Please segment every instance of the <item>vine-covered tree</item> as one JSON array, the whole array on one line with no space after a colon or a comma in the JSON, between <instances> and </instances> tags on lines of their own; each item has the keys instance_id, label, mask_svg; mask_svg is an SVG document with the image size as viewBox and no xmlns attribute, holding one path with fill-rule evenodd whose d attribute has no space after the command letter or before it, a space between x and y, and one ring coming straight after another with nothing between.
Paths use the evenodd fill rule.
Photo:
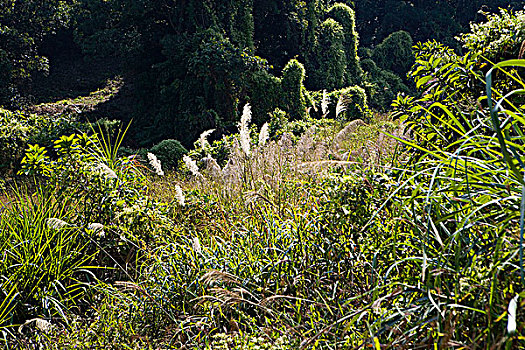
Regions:
<instances>
[{"instance_id":1,"label":"vine-covered tree","mask_svg":"<svg viewBox=\"0 0 525 350\"><path fill-rule=\"evenodd\" d=\"M347 84L357 84L361 82L362 71L359 65L359 59L357 55L358 45L358 34L356 31L355 14L354 10L347 5L342 3L336 3L329 9L327 14L336 21L343 27L344 35L343 46L344 44L344 50L346 55L345 80Z\"/></svg>"},{"instance_id":2,"label":"vine-covered tree","mask_svg":"<svg viewBox=\"0 0 525 350\"><path fill-rule=\"evenodd\" d=\"M136 137L144 145L175 138L190 146L199 133L208 127L225 131L235 126L240 107L247 102L252 103L255 122L262 123L275 108L280 108L292 118L303 117L312 94L306 91L339 90L356 85L364 86L370 102L384 109L398 91L408 90L402 79L412 64L411 53L412 38L416 42L432 36L452 38L475 17L475 12L483 5L494 7L521 3L514 0L467 0L437 2L428 0L310 0L205 0L48 0L0 0L0 105L6 105L28 83L35 72L48 70L48 62L42 53L59 49L59 45L50 45L46 51L42 49L42 42L52 34L68 26L86 59L115 57L132 78L135 96L132 117ZM361 51L363 60L357 56L359 41L370 49Z\"/></svg>"},{"instance_id":3,"label":"vine-covered tree","mask_svg":"<svg viewBox=\"0 0 525 350\"><path fill-rule=\"evenodd\" d=\"M138 138L147 143L156 142L164 138L176 138L189 145L202 130L209 128L224 130L235 126L240 106L249 101L253 106L254 120L261 122L268 118L268 113L278 107L287 112L292 119L303 116L306 110L307 89L338 89L357 83L360 77L354 12L348 5L319 0L308 2L293 0L234 0L226 2L215 0L206 1L188 0L174 2L138 0L79 0L77 40L86 54L119 56L138 72L140 84L136 84L139 103L134 124L141 132ZM261 91L263 86L269 90Z\"/></svg>"},{"instance_id":4,"label":"vine-covered tree","mask_svg":"<svg viewBox=\"0 0 525 350\"><path fill-rule=\"evenodd\" d=\"M385 69L395 73L403 79L406 78L406 75L414 62L414 58L412 49L413 41L409 33L405 31L399 31L391 34L373 50L372 58L381 69Z\"/></svg>"}]
</instances>

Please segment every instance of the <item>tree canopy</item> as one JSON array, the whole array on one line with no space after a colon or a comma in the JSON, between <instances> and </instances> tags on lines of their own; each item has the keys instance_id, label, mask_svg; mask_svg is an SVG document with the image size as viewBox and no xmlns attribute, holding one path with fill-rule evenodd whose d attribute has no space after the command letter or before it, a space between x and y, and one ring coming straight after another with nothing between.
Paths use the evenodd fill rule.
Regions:
<instances>
[{"instance_id":1,"label":"tree canopy","mask_svg":"<svg viewBox=\"0 0 525 350\"><path fill-rule=\"evenodd\" d=\"M164 139L177 139L189 146L203 129L214 128L224 132L235 126L241 106L250 101L254 107L254 120L261 123L268 119L269 113L280 107L291 118L301 117L313 102L313 95L309 91L338 90L357 85L364 88L373 107L385 109L398 91L408 91L411 86L405 75L413 63L411 46L418 41L435 38L458 49L454 36L465 30L470 20L477 20L479 8L495 9L499 6L523 6L519 2L507 0L446 1L402 0L371 1L367 0L311 0L253 0L209 1L111 0L28 1L0 0L0 106L15 108L31 94L31 80L37 74L46 73L50 66L47 56L62 49L58 43L43 50L44 40L64 40L56 33L65 31L87 60L103 57L116 59L133 79L134 113L118 117L126 121L133 118L137 138L144 144L155 143ZM288 74L292 66L297 77L290 80Z\"/></svg>"}]
</instances>

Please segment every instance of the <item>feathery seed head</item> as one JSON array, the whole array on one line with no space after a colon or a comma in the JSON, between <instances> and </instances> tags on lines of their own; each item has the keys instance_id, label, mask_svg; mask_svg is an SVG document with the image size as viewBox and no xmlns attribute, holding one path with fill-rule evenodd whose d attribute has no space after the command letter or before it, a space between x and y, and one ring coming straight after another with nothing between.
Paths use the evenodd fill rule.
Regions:
<instances>
[{"instance_id":1,"label":"feathery seed head","mask_svg":"<svg viewBox=\"0 0 525 350\"><path fill-rule=\"evenodd\" d=\"M267 141L269 138L269 124L267 123L265 123L262 127L260 131L259 138L259 146L263 146Z\"/></svg>"},{"instance_id":2,"label":"feathery seed head","mask_svg":"<svg viewBox=\"0 0 525 350\"><path fill-rule=\"evenodd\" d=\"M157 175L162 176L164 176L164 172L163 172L160 160L152 153L148 153L147 156L149 160L150 165L153 167Z\"/></svg>"},{"instance_id":3,"label":"feathery seed head","mask_svg":"<svg viewBox=\"0 0 525 350\"><path fill-rule=\"evenodd\" d=\"M239 128L245 127L248 128L248 126L251 121L252 115L251 106L248 102L244 107L243 110L243 114L242 114Z\"/></svg>"},{"instance_id":4,"label":"feathery seed head","mask_svg":"<svg viewBox=\"0 0 525 350\"><path fill-rule=\"evenodd\" d=\"M508 317L507 330L508 334L512 334L516 332L517 325L516 322L516 315L518 302L519 298L519 294L517 294L510 302L508 308Z\"/></svg>"},{"instance_id":5,"label":"feathery seed head","mask_svg":"<svg viewBox=\"0 0 525 350\"><path fill-rule=\"evenodd\" d=\"M183 160L186 166L194 176L201 176L199 169L196 163L192 158L187 155L183 155Z\"/></svg>"},{"instance_id":6,"label":"feathery seed head","mask_svg":"<svg viewBox=\"0 0 525 350\"><path fill-rule=\"evenodd\" d=\"M185 197L181 187L178 185L176 185L175 190L175 196L178 202L181 206L184 206L185 204Z\"/></svg>"},{"instance_id":7,"label":"feathery seed head","mask_svg":"<svg viewBox=\"0 0 525 350\"><path fill-rule=\"evenodd\" d=\"M200 135L199 140L200 147L201 147L203 151L205 147L208 144L207 137L212 134L215 130L216 129L212 129L205 131Z\"/></svg>"},{"instance_id":8,"label":"feathery seed head","mask_svg":"<svg viewBox=\"0 0 525 350\"><path fill-rule=\"evenodd\" d=\"M195 253L199 254L202 253L202 250L199 238L198 237L194 237L192 241L192 247Z\"/></svg>"},{"instance_id":9,"label":"feathery seed head","mask_svg":"<svg viewBox=\"0 0 525 350\"><path fill-rule=\"evenodd\" d=\"M60 219L56 218L49 218L46 220L46 224L49 228L58 230L68 225L69 224Z\"/></svg>"},{"instance_id":10,"label":"feathery seed head","mask_svg":"<svg viewBox=\"0 0 525 350\"><path fill-rule=\"evenodd\" d=\"M328 114L328 110L329 104L330 103L328 98L327 91L325 90L323 90L323 96L321 104L321 107L323 115L324 115Z\"/></svg>"},{"instance_id":11,"label":"feathery seed head","mask_svg":"<svg viewBox=\"0 0 525 350\"><path fill-rule=\"evenodd\" d=\"M212 156L208 154L207 157L203 158L203 160L205 164L207 173L215 177L220 175L222 174L222 170L215 159Z\"/></svg>"},{"instance_id":12,"label":"feathery seed head","mask_svg":"<svg viewBox=\"0 0 525 350\"><path fill-rule=\"evenodd\" d=\"M336 107L336 117L337 119L340 115L342 113L347 110L347 102L343 95L342 94L338 100Z\"/></svg>"},{"instance_id":13,"label":"feathery seed head","mask_svg":"<svg viewBox=\"0 0 525 350\"><path fill-rule=\"evenodd\" d=\"M101 174L110 179L117 179L118 177L114 171L105 164L101 163L99 163L95 169L95 171Z\"/></svg>"},{"instance_id":14,"label":"feathery seed head","mask_svg":"<svg viewBox=\"0 0 525 350\"><path fill-rule=\"evenodd\" d=\"M238 126L240 138L241 147L244 153L248 156L250 155L250 134L249 125L252 116L250 104L246 104L243 111L240 122Z\"/></svg>"}]
</instances>

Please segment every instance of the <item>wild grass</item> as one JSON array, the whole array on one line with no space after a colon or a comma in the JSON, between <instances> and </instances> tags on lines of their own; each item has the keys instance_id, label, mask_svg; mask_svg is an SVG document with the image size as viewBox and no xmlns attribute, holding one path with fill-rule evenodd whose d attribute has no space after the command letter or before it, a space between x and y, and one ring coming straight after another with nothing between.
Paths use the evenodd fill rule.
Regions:
<instances>
[{"instance_id":1,"label":"wild grass","mask_svg":"<svg viewBox=\"0 0 525 350\"><path fill-rule=\"evenodd\" d=\"M259 145L246 116L223 168L212 158L186 160L188 169L165 174L152 156L147 189L131 186L145 178L132 173L148 166L136 166L126 178L126 161L119 160L109 141L99 157L113 159L107 163L117 176L103 194L113 200L101 224L108 234L97 241L109 259L90 259L105 271L88 275L98 278L90 282L77 277L86 261L87 223L83 203L41 192L35 194L21 191L3 212L0 230L6 253L2 268L4 301L0 305L0 319L7 331L36 317L54 326L32 332L30 345L77 348L298 349L376 349L523 348L524 300L523 236L525 229L523 107L514 104L513 94L502 96L493 90L489 71L487 108L472 106L464 111L459 104L452 110L439 103L426 106L424 112L440 123L436 143L420 143L403 132L403 125L379 118L367 124L358 121L332 133L313 127L298 137L287 133ZM74 224L55 229L45 224L50 217ZM525 65L521 60L500 64L494 69ZM443 129L452 130L458 135L454 140L446 139ZM24 326L26 330L38 328L35 321ZM68 325L56 319L63 312ZM90 312L83 310L75 305L89 305ZM12 270L22 277L9 278ZM80 296L90 303L79 304Z\"/></svg>"},{"instance_id":2,"label":"wild grass","mask_svg":"<svg viewBox=\"0 0 525 350\"><path fill-rule=\"evenodd\" d=\"M85 249L90 237L82 229L68 223L73 215L75 204L66 197L57 197L45 189L38 189L35 194L22 187L9 194L10 204L2 209L0 225L0 249L2 253L0 268L1 289L4 295L0 311L3 323L22 323L33 316L41 315L47 319L61 318L67 321L66 312L74 306L83 294L84 290L81 271L83 266L90 258Z\"/></svg>"},{"instance_id":3,"label":"wild grass","mask_svg":"<svg viewBox=\"0 0 525 350\"><path fill-rule=\"evenodd\" d=\"M509 94L477 117L443 125L456 131L460 136L446 148L422 147L392 127L388 141L372 140L377 144L403 145L419 152L418 159L375 156L359 170L353 166L352 175L344 177L340 169L332 167L322 173L301 172L301 164L325 162L332 165L338 162L329 159L330 150L321 152L322 156L309 158L298 151L300 142L286 146L287 153L267 152L271 156L257 158L257 149L253 150L249 159L240 151L232 156L238 165L235 182L215 176L183 183L190 203L197 203L203 216L189 205L178 218L188 218L179 232L186 238L180 243L162 251L158 263L165 279L191 277L185 281L166 284L185 286L175 294L176 301L188 297L173 314L181 315L191 307L189 315L179 321L179 332L171 339L180 347L191 339L199 343L211 341L210 347L218 346L211 335L217 332L262 335L267 343L285 337L292 348L357 348L369 345L378 348L430 348L480 347L513 348L523 345L521 336L523 317L510 306L522 304L523 177L522 108L512 107ZM444 120L431 105L427 110L437 120ZM449 115L455 113L436 103L437 110ZM268 170L266 160L280 171ZM492 123L492 133L487 134L486 123ZM292 154L290 163L278 162ZM255 201L248 195L255 192Z\"/></svg>"},{"instance_id":4,"label":"wild grass","mask_svg":"<svg viewBox=\"0 0 525 350\"><path fill-rule=\"evenodd\" d=\"M249 157L237 140L233 142L226 165L221 168L211 157L196 159L201 166L199 175L187 176L177 172L160 178L154 177L150 187L152 195L166 202L173 202L177 186L182 185L190 196L195 193L205 194L220 202L221 206L234 211L232 206L239 205L243 208L248 208L253 204L266 203L282 212L282 208L292 208L302 206L312 190L332 173L375 172L391 168L394 160L401 151L400 143L386 136L386 131L402 135L402 126L382 115L377 115L370 124L352 122L345 127L311 127L297 137L290 133L284 133L277 139L258 145L251 146Z\"/></svg>"},{"instance_id":5,"label":"wild grass","mask_svg":"<svg viewBox=\"0 0 525 350\"><path fill-rule=\"evenodd\" d=\"M514 348L523 346L520 327L511 330L510 324L523 322L523 315L510 314L510 301L522 299L523 278L522 252L523 248L523 163L523 108L512 105L512 93L494 100L498 93L492 90L492 69L487 75L488 110L478 113L477 118L452 118L445 126L456 131L461 136L445 148L433 147L431 143L425 148L401 138L397 140L423 153L419 161L406 168L397 189L389 196L397 199L401 209L399 219L408 223L412 230L401 233L405 241L410 242L415 254L403 254L402 259L381 269L385 286L391 285L392 290L398 288L395 283L400 269L411 268L414 277L402 280L406 285L391 302L398 306L398 310L386 310L378 323L384 327L387 322L408 323L412 326L397 336L391 333L384 340L393 344L416 346L432 345L441 347L478 346L498 348ZM443 121L442 116L456 113L437 103L427 108L432 117ZM510 66L524 66L523 61L511 61L497 65L494 69ZM484 126L491 122L489 133ZM523 87L523 81L516 79Z\"/></svg>"},{"instance_id":6,"label":"wild grass","mask_svg":"<svg viewBox=\"0 0 525 350\"><path fill-rule=\"evenodd\" d=\"M214 334L236 331L262 336L268 344L283 337L291 348L299 347L301 340L320 333L315 342L343 344L351 340L324 335L323 327L334 322L368 298L368 285L372 275L358 242L363 236L358 230L378 207L390 181L380 176L364 162L343 162L332 160L331 139L318 137L322 132L313 128L295 140L290 133L260 146L251 146L249 156L235 141L227 165L222 169L215 164L200 170L201 175L189 175L185 178L175 174L155 180L153 192L174 204L173 219L177 228L153 255L156 261L144 270L142 289L179 322L178 330L173 336L174 347L182 346L190 340L213 343ZM377 141L380 128L364 125L369 131L362 145ZM184 189L186 202L184 206L178 205L177 185ZM383 150L385 154L396 150L390 147ZM140 314L146 310L134 309L133 314ZM342 140L352 139L349 131ZM342 176L352 168L352 175ZM347 333L338 326L338 332Z\"/></svg>"}]
</instances>

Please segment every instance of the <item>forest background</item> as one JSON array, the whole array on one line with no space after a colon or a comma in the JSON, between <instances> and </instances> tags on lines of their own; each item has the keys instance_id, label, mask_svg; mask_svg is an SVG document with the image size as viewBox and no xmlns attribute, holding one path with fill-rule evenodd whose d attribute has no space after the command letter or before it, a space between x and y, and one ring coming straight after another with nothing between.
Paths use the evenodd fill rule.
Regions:
<instances>
[{"instance_id":1,"label":"forest background","mask_svg":"<svg viewBox=\"0 0 525 350\"><path fill-rule=\"evenodd\" d=\"M176 139L188 148L203 130L216 129L215 138L232 131L245 103L252 103L255 122L260 126L277 107L294 119L300 119L322 96L319 91L327 90L335 99L343 92L355 99L355 105L385 111L398 92L409 93L415 88L406 75L414 61L412 47L415 43L434 39L460 52L462 48L454 36L468 31L469 22L482 20L480 9L494 11L501 7L519 6L520 2L506 0L446 1L372 1L360 0L335 3L327 0L303 1L240 0L236 1L87 1L3 1L1 5L0 64L1 79L0 104L9 109L74 97L104 86L107 79L119 76L125 87L107 108L91 118L109 117L127 122L134 120L127 142L136 147L147 147L166 139ZM312 107L311 116L322 115Z\"/></svg>"}]
</instances>

